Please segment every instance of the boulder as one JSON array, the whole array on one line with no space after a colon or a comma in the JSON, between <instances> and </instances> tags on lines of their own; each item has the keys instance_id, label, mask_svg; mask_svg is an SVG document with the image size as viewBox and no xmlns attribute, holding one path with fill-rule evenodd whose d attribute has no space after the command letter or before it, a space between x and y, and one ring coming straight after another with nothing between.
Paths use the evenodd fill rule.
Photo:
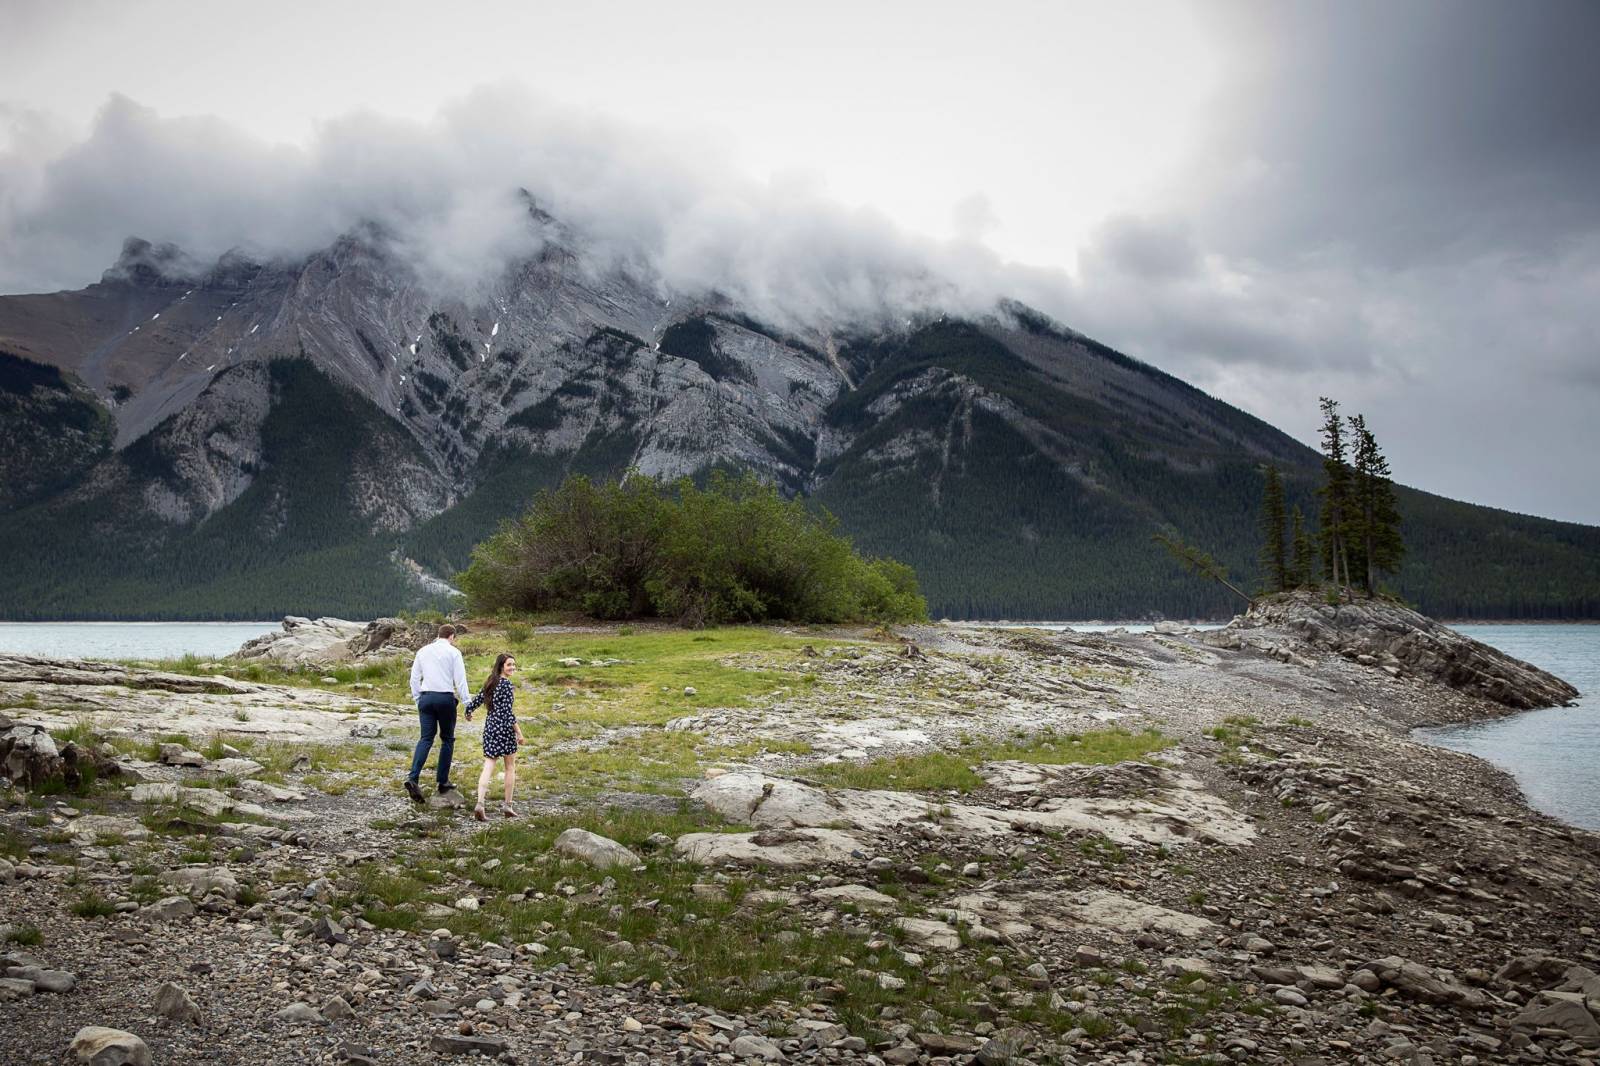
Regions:
<instances>
[{"instance_id":1,"label":"boulder","mask_svg":"<svg viewBox=\"0 0 1600 1066\"><path fill-rule=\"evenodd\" d=\"M373 655L402 654L415 651L436 639L438 626L434 623L405 621L397 618L381 618L365 624L364 630L347 640L344 652L346 657L354 658ZM464 627L457 624L458 631L465 632Z\"/></svg>"},{"instance_id":2,"label":"boulder","mask_svg":"<svg viewBox=\"0 0 1600 1066\"><path fill-rule=\"evenodd\" d=\"M64 970L46 969L36 965L8 967L6 971L6 977L31 982L35 994L45 993L62 994L72 992L77 986L76 975Z\"/></svg>"},{"instance_id":3,"label":"boulder","mask_svg":"<svg viewBox=\"0 0 1600 1066\"><path fill-rule=\"evenodd\" d=\"M195 914L194 904L185 896L170 896L162 899L144 908L143 912L153 918L161 920L173 920L191 917Z\"/></svg>"},{"instance_id":4,"label":"boulder","mask_svg":"<svg viewBox=\"0 0 1600 1066\"><path fill-rule=\"evenodd\" d=\"M67 1049L76 1062L97 1066L151 1066L152 1058L149 1049L142 1039L132 1033L105 1027L90 1026L79 1029Z\"/></svg>"},{"instance_id":5,"label":"boulder","mask_svg":"<svg viewBox=\"0 0 1600 1066\"><path fill-rule=\"evenodd\" d=\"M202 1019L199 1007L186 990L171 982L164 982L158 990L155 1001L155 1007L158 1014L173 1021L196 1024Z\"/></svg>"},{"instance_id":6,"label":"boulder","mask_svg":"<svg viewBox=\"0 0 1600 1066\"><path fill-rule=\"evenodd\" d=\"M961 939L956 929L947 923L937 920L907 917L900 917L895 920L895 925L910 939L922 946L933 950L944 951L953 951L961 948Z\"/></svg>"},{"instance_id":7,"label":"boulder","mask_svg":"<svg viewBox=\"0 0 1600 1066\"><path fill-rule=\"evenodd\" d=\"M165 871L160 878L162 885L178 893L193 897L202 897L212 894L223 896L231 900L238 898L240 885L231 871L225 867L209 868L183 868Z\"/></svg>"},{"instance_id":8,"label":"boulder","mask_svg":"<svg viewBox=\"0 0 1600 1066\"><path fill-rule=\"evenodd\" d=\"M1544 992L1513 1020L1512 1025L1560 1030L1576 1043L1585 1048L1600 1048L1600 1024L1586 1006L1582 995L1575 993Z\"/></svg>"},{"instance_id":9,"label":"boulder","mask_svg":"<svg viewBox=\"0 0 1600 1066\"><path fill-rule=\"evenodd\" d=\"M367 632L367 624L328 617L313 620L289 615L283 619L280 630L251 639L229 657L233 659L262 659L285 664L317 664L331 662L348 657L348 643Z\"/></svg>"},{"instance_id":10,"label":"boulder","mask_svg":"<svg viewBox=\"0 0 1600 1066\"><path fill-rule=\"evenodd\" d=\"M64 767L61 755L52 737L42 725L25 722L16 722L0 715L0 775L27 789L33 789L60 776Z\"/></svg>"},{"instance_id":11,"label":"boulder","mask_svg":"<svg viewBox=\"0 0 1600 1066\"><path fill-rule=\"evenodd\" d=\"M569 857L579 859L600 869L616 867L632 868L639 865L641 861L635 853L614 840L577 828L568 828L557 837L553 846L556 851Z\"/></svg>"},{"instance_id":12,"label":"boulder","mask_svg":"<svg viewBox=\"0 0 1600 1066\"><path fill-rule=\"evenodd\" d=\"M1455 1003L1472 1008L1487 1006L1490 998L1481 990L1470 988L1463 984L1449 971L1427 966L1399 956L1389 956L1367 963L1366 968L1374 973L1384 985L1393 987L1405 995L1428 1002Z\"/></svg>"}]
</instances>

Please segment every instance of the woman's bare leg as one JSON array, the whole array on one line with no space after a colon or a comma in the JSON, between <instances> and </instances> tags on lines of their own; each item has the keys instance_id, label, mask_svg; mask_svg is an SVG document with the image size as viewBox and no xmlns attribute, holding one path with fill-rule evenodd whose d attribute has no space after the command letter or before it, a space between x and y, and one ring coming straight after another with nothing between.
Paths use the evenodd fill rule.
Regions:
<instances>
[{"instance_id":1,"label":"woman's bare leg","mask_svg":"<svg viewBox=\"0 0 1600 1066\"><path fill-rule=\"evenodd\" d=\"M505 803L508 808L513 804L516 773L516 755L512 754L505 757L504 768Z\"/></svg>"},{"instance_id":2,"label":"woman's bare leg","mask_svg":"<svg viewBox=\"0 0 1600 1066\"><path fill-rule=\"evenodd\" d=\"M492 782L495 760L485 757L480 775L477 792L477 807L481 809L485 804L487 792Z\"/></svg>"}]
</instances>

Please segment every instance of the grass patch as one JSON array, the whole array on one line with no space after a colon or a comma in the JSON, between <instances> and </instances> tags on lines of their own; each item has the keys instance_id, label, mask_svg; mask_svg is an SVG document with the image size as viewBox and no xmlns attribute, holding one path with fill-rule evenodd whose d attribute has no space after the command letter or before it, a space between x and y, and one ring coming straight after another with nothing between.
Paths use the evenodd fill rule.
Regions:
<instances>
[{"instance_id":1,"label":"grass patch","mask_svg":"<svg viewBox=\"0 0 1600 1066\"><path fill-rule=\"evenodd\" d=\"M600 725L659 724L696 709L737 705L785 686L797 690L810 684L802 675L781 669L798 660L806 643L819 649L831 643L812 636L794 636L755 626L690 631L651 627L623 632L542 634L519 622L500 629L473 630L459 642L473 687L487 674L496 654L503 651L515 654L521 667L518 717L528 713L527 698L561 700L565 688L578 689L588 704L579 715ZM359 693L366 698L409 705L409 655L355 664L297 666L260 662L223 661L220 673L243 680L347 692L351 684L371 684L375 688ZM217 674L215 662L190 656L156 663L161 670L196 675ZM579 666L560 666L561 659L579 659ZM772 663L748 662L750 656L772 658ZM725 662L731 657L746 657L746 662Z\"/></svg>"},{"instance_id":2,"label":"grass patch","mask_svg":"<svg viewBox=\"0 0 1600 1066\"><path fill-rule=\"evenodd\" d=\"M25 859L30 845L26 837L7 826L0 826L0 856L15 862L20 862Z\"/></svg>"},{"instance_id":3,"label":"grass patch","mask_svg":"<svg viewBox=\"0 0 1600 1066\"><path fill-rule=\"evenodd\" d=\"M69 904L69 912L78 917L83 918L104 917L116 913L114 905L97 891L91 890L80 896Z\"/></svg>"},{"instance_id":4,"label":"grass patch","mask_svg":"<svg viewBox=\"0 0 1600 1066\"><path fill-rule=\"evenodd\" d=\"M734 829L709 813L682 804L674 812L630 809L577 810L568 815L532 818L418 848L405 866L363 866L342 878L340 906L363 908L363 917L377 926L425 931L445 926L458 935L518 944L536 941L547 946L546 964L563 962L591 974L597 983L654 981L695 1001L723 1011L746 1011L777 1000L808 1002L820 981L837 987L835 1002L842 1023L858 1034L872 1031L886 1005L907 1013L931 1007L952 1020L975 1025L989 973L955 970L933 975L905 963L889 915L863 917L883 927L868 941L834 927L816 928L783 904L752 904L748 889L771 886L750 876L716 876L648 843L652 834ZM573 826L589 829L633 848L643 858L643 869L600 871L553 854L549 848L560 831ZM470 892L481 900L477 911L433 911ZM884 989L877 975L889 974L905 986ZM1026 961L995 948L1019 969Z\"/></svg>"},{"instance_id":5,"label":"grass patch","mask_svg":"<svg viewBox=\"0 0 1600 1066\"><path fill-rule=\"evenodd\" d=\"M1074 734L1057 734L1049 730L1029 738L1002 741L969 740L952 752L940 751L856 762L842 762L816 768L812 775L831 785L848 788L911 791L944 791L971 792L985 784L973 768L985 762L1014 761L1054 765L1102 765L1140 759L1171 746L1174 741L1153 730L1134 733L1119 728Z\"/></svg>"},{"instance_id":6,"label":"grass patch","mask_svg":"<svg viewBox=\"0 0 1600 1066\"><path fill-rule=\"evenodd\" d=\"M24 923L10 927L7 938L8 942L22 946L39 946L43 941L42 932L35 926L29 923Z\"/></svg>"}]
</instances>

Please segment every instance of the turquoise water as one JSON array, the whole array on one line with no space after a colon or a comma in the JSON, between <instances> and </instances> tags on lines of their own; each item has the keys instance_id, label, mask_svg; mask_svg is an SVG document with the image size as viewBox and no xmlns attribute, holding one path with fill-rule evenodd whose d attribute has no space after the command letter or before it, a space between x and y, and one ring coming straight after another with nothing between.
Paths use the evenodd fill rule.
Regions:
<instances>
[{"instance_id":1,"label":"turquoise water","mask_svg":"<svg viewBox=\"0 0 1600 1066\"><path fill-rule=\"evenodd\" d=\"M1415 735L1437 745L1478 756L1512 773L1533 807L1574 825L1600 831L1600 625L1459 625L1457 630L1562 677L1583 693L1574 706L1531 711L1498 720L1467 725L1418 730Z\"/></svg>"},{"instance_id":2,"label":"turquoise water","mask_svg":"<svg viewBox=\"0 0 1600 1066\"><path fill-rule=\"evenodd\" d=\"M167 622L41 622L33 623L0 623L0 651L70 658L111 659L155 659L178 658L188 654L207 657L221 656L237 650L246 640L279 628L279 622L219 623Z\"/></svg>"}]
</instances>

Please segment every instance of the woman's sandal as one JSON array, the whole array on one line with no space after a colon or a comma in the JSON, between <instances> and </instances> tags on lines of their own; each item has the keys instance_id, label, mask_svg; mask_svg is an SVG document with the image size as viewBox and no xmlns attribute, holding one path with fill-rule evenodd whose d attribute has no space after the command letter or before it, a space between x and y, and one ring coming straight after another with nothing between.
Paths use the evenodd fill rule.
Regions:
<instances>
[{"instance_id":1,"label":"woman's sandal","mask_svg":"<svg viewBox=\"0 0 1600 1066\"><path fill-rule=\"evenodd\" d=\"M487 820L485 809L482 805L477 805L472 813L475 820L482 822Z\"/></svg>"},{"instance_id":2,"label":"woman's sandal","mask_svg":"<svg viewBox=\"0 0 1600 1066\"><path fill-rule=\"evenodd\" d=\"M517 812L511 805L502 805L502 813L504 818L511 819L517 817Z\"/></svg>"}]
</instances>

